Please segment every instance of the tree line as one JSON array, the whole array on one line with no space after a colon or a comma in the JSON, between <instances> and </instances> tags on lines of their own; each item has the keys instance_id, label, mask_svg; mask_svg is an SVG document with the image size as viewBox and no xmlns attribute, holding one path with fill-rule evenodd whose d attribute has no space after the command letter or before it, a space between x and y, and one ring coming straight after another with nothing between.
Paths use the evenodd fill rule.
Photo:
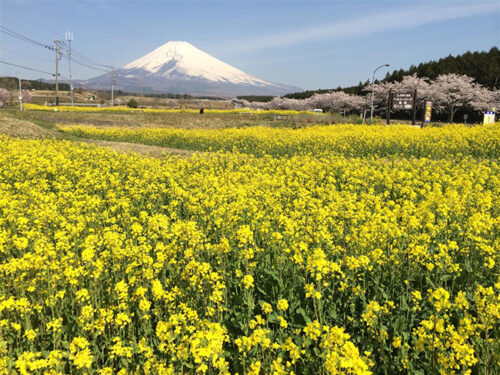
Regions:
<instances>
[{"instance_id":1,"label":"tree line","mask_svg":"<svg viewBox=\"0 0 500 375\"><path fill-rule=\"evenodd\" d=\"M55 83L49 83L41 81L33 80L26 80L22 79L21 81L23 89L48 90L55 90ZM4 88L8 90L17 90L19 87L19 82L17 77L0 77L0 87ZM70 86L66 83L59 83L59 91L70 91Z\"/></svg>"},{"instance_id":2,"label":"tree line","mask_svg":"<svg viewBox=\"0 0 500 375\"><path fill-rule=\"evenodd\" d=\"M467 52L463 54L455 56L449 56L441 59L420 64L416 66L412 65L407 69L399 69L387 74L381 82L401 82L405 76L410 76L425 77L433 80L442 75L451 74L466 75L474 79L474 81L487 88L492 89L496 89L500 88L500 50L496 47L492 47L489 51L475 52ZM310 90L285 95L286 98L295 99L305 99L311 97L316 94L322 94L334 91L342 91L349 94L362 95L365 86L371 82L368 80L361 82L357 85L343 88Z\"/></svg>"},{"instance_id":3,"label":"tree line","mask_svg":"<svg viewBox=\"0 0 500 375\"><path fill-rule=\"evenodd\" d=\"M469 112L477 118L479 117L481 112L495 108L500 108L500 90L492 90L478 83L471 77L465 75L451 74L440 75L433 80L426 77L419 77L416 74L404 77L400 82L379 82L374 85L374 101L376 114L380 115L386 112L389 91L398 92L413 92L417 89L417 99L416 103L418 111L423 108L425 99L432 101L434 112L445 117L446 121L453 122L458 111ZM372 86L368 84L362 88L363 95L349 94L342 91L331 91L323 93L317 93L308 98L302 99L283 97L276 97L268 102L252 102L241 99L234 99L235 104L257 109L276 109L309 110L319 108L324 111L339 112L346 114L355 112L362 113L370 108Z\"/></svg>"},{"instance_id":4,"label":"tree line","mask_svg":"<svg viewBox=\"0 0 500 375\"><path fill-rule=\"evenodd\" d=\"M490 89L496 89L500 87L500 51L497 47L493 47L487 52L467 52L461 55L442 58L436 61L431 61L426 63L422 63L417 66L412 65L409 69L405 70L400 69L387 74L384 81L389 82L401 82L404 76L413 75L417 74L417 77L426 77L430 79L435 79L440 75L453 73L461 75L466 75L473 78L479 84Z\"/></svg>"}]
</instances>

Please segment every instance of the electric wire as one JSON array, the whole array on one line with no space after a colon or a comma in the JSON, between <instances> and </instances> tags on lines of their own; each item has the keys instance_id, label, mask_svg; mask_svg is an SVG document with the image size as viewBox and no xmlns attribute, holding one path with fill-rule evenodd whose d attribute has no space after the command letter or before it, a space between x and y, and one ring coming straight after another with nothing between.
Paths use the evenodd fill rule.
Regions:
<instances>
[{"instance_id":1,"label":"electric wire","mask_svg":"<svg viewBox=\"0 0 500 375\"><path fill-rule=\"evenodd\" d=\"M0 64L1 63L8 65L14 66L20 68L37 72L50 75L53 76L56 74L40 70L33 68L28 67L15 64L0 60Z\"/></svg>"},{"instance_id":2,"label":"electric wire","mask_svg":"<svg viewBox=\"0 0 500 375\"><path fill-rule=\"evenodd\" d=\"M2 50L8 53L14 54L22 57L38 61L51 62L53 62L53 59L43 58L38 57L21 53L20 52L8 49L3 46L0 46L0 50Z\"/></svg>"},{"instance_id":3,"label":"electric wire","mask_svg":"<svg viewBox=\"0 0 500 375\"><path fill-rule=\"evenodd\" d=\"M57 58L61 60L64 54L67 55L71 53L71 58L72 62L85 68L102 72L109 73L109 70L114 68L112 66L98 63L72 48L63 40L59 40L59 51ZM56 47L39 42L14 31L4 26L0 26L0 32L22 41L51 50L57 50ZM0 61L1 63L37 72L54 76L55 74L47 72L37 69L11 63L4 61ZM58 74L59 78L69 79Z\"/></svg>"},{"instance_id":4,"label":"electric wire","mask_svg":"<svg viewBox=\"0 0 500 375\"><path fill-rule=\"evenodd\" d=\"M107 65L98 63L87 57L77 51L72 47L70 53L69 45L63 41L59 41L63 46L66 49L60 52L68 56L71 52L71 61L81 66L94 70L104 72L109 72L109 69L112 69L112 66ZM106 70L101 67L107 68Z\"/></svg>"},{"instance_id":5,"label":"electric wire","mask_svg":"<svg viewBox=\"0 0 500 375\"><path fill-rule=\"evenodd\" d=\"M71 50L72 56L74 55L81 60L86 62L91 65L99 66L104 67L110 69L112 68L112 66L98 63L91 59L87 57L81 53L77 50L75 50L72 46Z\"/></svg>"},{"instance_id":6,"label":"electric wire","mask_svg":"<svg viewBox=\"0 0 500 375\"><path fill-rule=\"evenodd\" d=\"M84 55L76 51L72 48L71 52L72 60L77 64L90 69L105 72L109 72L101 67L112 69L112 67L108 65L98 63L88 58ZM56 48L50 45L44 44L18 33L3 26L0 26L0 32L31 44L37 46L49 49L50 50L55 50ZM68 50L69 46L65 41L59 41L60 46L64 47ZM61 50L60 53L62 55L63 53ZM59 56L60 60L62 56ZM66 50L66 55L68 52Z\"/></svg>"},{"instance_id":7,"label":"electric wire","mask_svg":"<svg viewBox=\"0 0 500 375\"><path fill-rule=\"evenodd\" d=\"M103 72L110 72L107 70L103 70L105 69L95 67L87 64L83 62L78 59L77 59L72 56L71 61L79 65L87 68L90 69Z\"/></svg>"},{"instance_id":8,"label":"electric wire","mask_svg":"<svg viewBox=\"0 0 500 375\"><path fill-rule=\"evenodd\" d=\"M10 36L34 45L41 47L46 48L50 50L54 50L55 49L53 46L36 41L30 38L24 36L18 33L3 26L0 26L0 32Z\"/></svg>"}]
</instances>

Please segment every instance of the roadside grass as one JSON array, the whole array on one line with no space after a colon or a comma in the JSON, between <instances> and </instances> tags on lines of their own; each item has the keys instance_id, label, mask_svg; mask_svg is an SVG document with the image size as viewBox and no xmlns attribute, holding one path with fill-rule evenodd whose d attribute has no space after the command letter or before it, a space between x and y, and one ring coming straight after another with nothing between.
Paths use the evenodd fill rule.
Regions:
<instances>
[{"instance_id":1,"label":"roadside grass","mask_svg":"<svg viewBox=\"0 0 500 375\"><path fill-rule=\"evenodd\" d=\"M20 120L29 121L45 129L50 130L57 130L56 121L53 121L53 119L44 117L45 116L39 116L35 113L30 111L20 111L16 109L3 109L2 111L15 118Z\"/></svg>"}]
</instances>

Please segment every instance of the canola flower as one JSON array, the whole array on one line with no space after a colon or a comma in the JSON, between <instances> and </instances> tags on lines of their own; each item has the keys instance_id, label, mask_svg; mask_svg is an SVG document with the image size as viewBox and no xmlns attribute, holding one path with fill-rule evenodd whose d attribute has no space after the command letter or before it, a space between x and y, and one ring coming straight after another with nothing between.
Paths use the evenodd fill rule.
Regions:
<instances>
[{"instance_id":1,"label":"canola flower","mask_svg":"<svg viewBox=\"0 0 500 375\"><path fill-rule=\"evenodd\" d=\"M0 141L0 373L11 374L356 374L417 373L434 374L499 373L500 349L500 167L496 155L458 158L449 148L418 158L370 156L370 152L352 157L322 151L321 156L299 154L280 157L214 153L194 155L190 158L146 158L58 140L20 140L1 136ZM458 127L456 136L481 142L485 136L482 131ZM394 136L391 140L408 149L407 139ZM455 139L444 130L444 144ZM286 132L276 140L276 148L290 133Z\"/></svg>"},{"instance_id":2,"label":"canola flower","mask_svg":"<svg viewBox=\"0 0 500 375\"><path fill-rule=\"evenodd\" d=\"M29 103L24 104L25 110L38 111L74 112L110 113L154 113L158 114L179 113L199 113L199 109L165 109L143 108L131 108L124 106L102 107L89 107L67 106L48 106ZM248 113L253 115L266 114L270 113L284 115L291 115L306 114L319 116L323 116L323 113L308 111L286 110L266 110L258 109L240 108L238 109L207 109L205 113L222 114L231 114Z\"/></svg>"},{"instance_id":3,"label":"canola flower","mask_svg":"<svg viewBox=\"0 0 500 375\"><path fill-rule=\"evenodd\" d=\"M500 123L491 125L471 127L460 125L448 125L441 128L430 127L422 129L405 125L383 126L385 125L365 126L348 124L324 126L312 126L301 129L258 127L214 129L144 128L111 127L100 128L88 126L58 126L61 131L84 138L94 138L115 141L123 141L201 151L221 151L242 153L260 156L264 155L281 156L306 155L323 156L327 157L332 154L348 157L385 157L389 156L439 158L462 158L469 157L498 159L500 155Z\"/></svg>"}]
</instances>

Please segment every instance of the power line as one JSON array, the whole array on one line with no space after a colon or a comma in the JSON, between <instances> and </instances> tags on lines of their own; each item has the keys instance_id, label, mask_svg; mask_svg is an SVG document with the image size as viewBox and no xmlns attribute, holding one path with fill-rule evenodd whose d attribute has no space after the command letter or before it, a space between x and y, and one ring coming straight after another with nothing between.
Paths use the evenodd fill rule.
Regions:
<instances>
[{"instance_id":1,"label":"power line","mask_svg":"<svg viewBox=\"0 0 500 375\"><path fill-rule=\"evenodd\" d=\"M76 50L72 47L72 53L77 56L80 60L85 61L89 64L92 65L104 67L110 69L112 68L112 66L98 63L87 57L81 53Z\"/></svg>"},{"instance_id":2,"label":"power line","mask_svg":"<svg viewBox=\"0 0 500 375\"><path fill-rule=\"evenodd\" d=\"M0 32L17 39L28 43L54 51L56 54L55 58L56 70L55 74L36 69L2 61L0 62L9 65L53 76L55 76L55 85L56 105L59 105L58 89L59 77L64 78L58 73L59 60L61 60L64 53L68 56L68 60L70 76L69 81L71 92L72 90L71 61L85 68L106 73L110 73L111 77L111 101L113 104L114 74L114 67L112 66L98 63L73 49L71 44L72 36L67 42L59 40L59 36L54 42L55 46L44 44L0 25ZM73 102L73 95L72 97L72 104Z\"/></svg>"},{"instance_id":3,"label":"power line","mask_svg":"<svg viewBox=\"0 0 500 375\"><path fill-rule=\"evenodd\" d=\"M24 36L18 33L3 26L0 26L0 32L2 32L5 34L18 39L34 45L49 49L50 50L54 50L54 47L50 46L51 45L41 43L30 38Z\"/></svg>"},{"instance_id":4,"label":"power line","mask_svg":"<svg viewBox=\"0 0 500 375\"><path fill-rule=\"evenodd\" d=\"M14 54L20 56L34 60L38 61L51 62L53 61L46 58L42 58L30 55L29 55L5 48L4 46L0 46L0 50L2 50L8 53Z\"/></svg>"},{"instance_id":5,"label":"power line","mask_svg":"<svg viewBox=\"0 0 500 375\"><path fill-rule=\"evenodd\" d=\"M48 74L52 76L56 76L54 75L56 74L43 71L33 68L31 68L15 64L6 62L4 61L0 61L0 63L13 66L24 69L35 71L41 73ZM59 77L66 81L69 81L69 78L61 74L59 74Z\"/></svg>"},{"instance_id":6,"label":"power line","mask_svg":"<svg viewBox=\"0 0 500 375\"><path fill-rule=\"evenodd\" d=\"M76 50L72 49L72 55L73 61L77 64L90 69L104 72L108 72L113 67L108 65L98 63L87 57ZM44 44L20 34L3 26L0 26L0 31L10 36L26 42L36 46L42 47L51 50L56 50L56 48L52 46ZM63 45L68 50L68 44L63 41L59 41L60 46ZM103 67L108 69L106 71Z\"/></svg>"},{"instance_id":7,"label":"power line","mask_svg":"<svg viewBox=\"0 0 500 375\"><path fill-rule=\"evenodd\" d=\"M55 76L55 74L48 72L47 72L33 68L23 66L7 62L0 60L0 63L13 66L24 69L34 71L41 73L46 74L53 76Z\"/></svg>"},{"instance_id":8,"label":"power line","mask_svg":"<svg viewBox=\"0 0 500 375\"><path fill-rule=\"evenodd\" d=\"M60 44L63 44L66 49L65 53L67 55L71 54L71 60L77 64L81 66L85 67L89 69L105 72L109 71L102 68L103 67L110 69L113 67L106 65L97 63L81 54L76 51L72 45L71 48L68 44L63 41L60 41Z\"/></svg>"},{"instance_id":9,"label":"power line","mask_svg":"<svg viewBox=\"0 0 500 375\"><path fill-rule=\"evenodd\" d=\"M110 71L106 70L89 65L81 61L73 56L72 57L72 61L77 64L87 68L90 69L104 72L108 72Z\"/></svg>"}]
</instances>

